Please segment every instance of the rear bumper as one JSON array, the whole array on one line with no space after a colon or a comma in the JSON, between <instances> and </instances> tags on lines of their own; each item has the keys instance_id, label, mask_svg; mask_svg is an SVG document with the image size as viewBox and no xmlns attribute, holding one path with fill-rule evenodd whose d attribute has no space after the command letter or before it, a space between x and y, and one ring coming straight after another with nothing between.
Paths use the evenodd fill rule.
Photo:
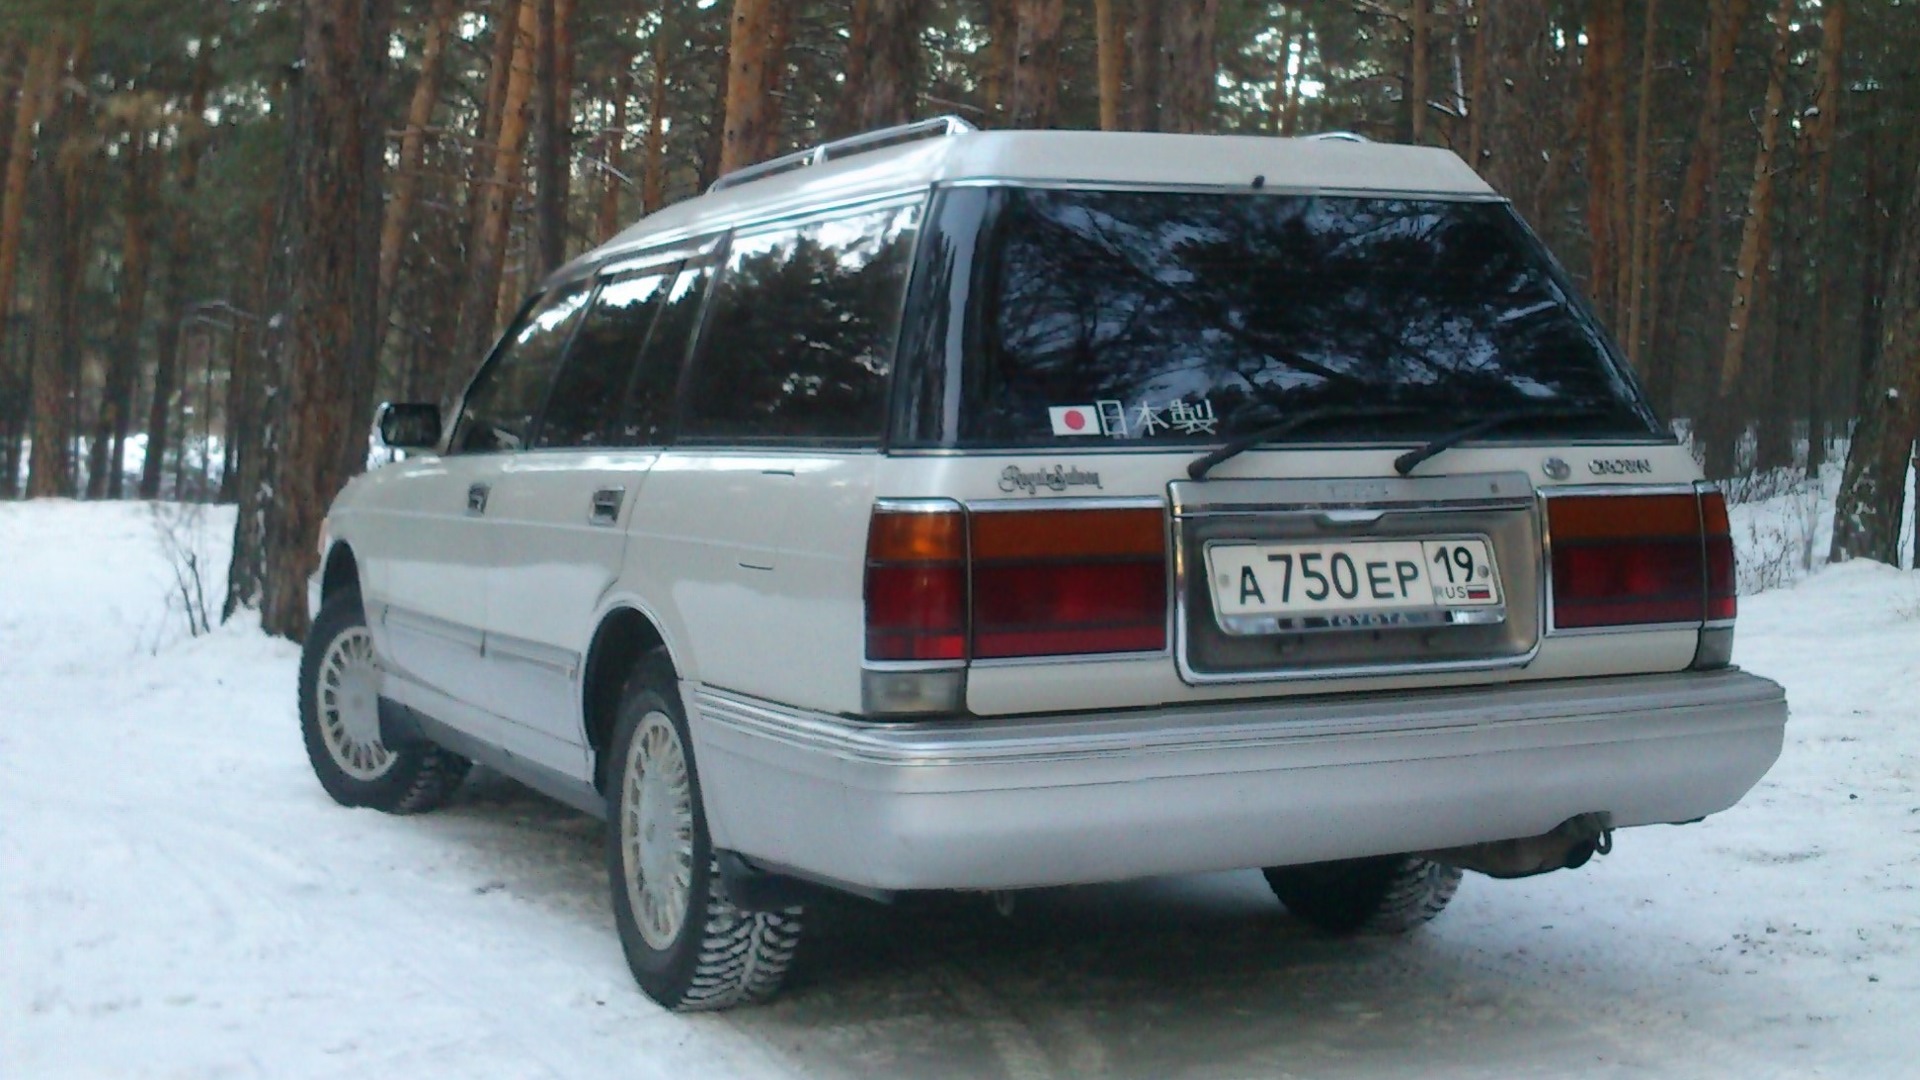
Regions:
<instances>
[{"instance_id":1,"label":"rear bumper","mask_svg":"<svg viewBox=\"0 0 1920 1080\"><path fill-rule=\"evenodd\" d=\"M1778 684L1734 670L1457 689L1391 697L1327 698L1076 715L902 724L869 723L799 711L688 684L696 752L714 843L768 865L868 889L1011 888L1294 863L1433 849L1537 835L1582 812L1606 811L1618 826L1694 820L1734 805L1765 773L1779 755L1788 709Z\"/></svg>"}]
</instances>

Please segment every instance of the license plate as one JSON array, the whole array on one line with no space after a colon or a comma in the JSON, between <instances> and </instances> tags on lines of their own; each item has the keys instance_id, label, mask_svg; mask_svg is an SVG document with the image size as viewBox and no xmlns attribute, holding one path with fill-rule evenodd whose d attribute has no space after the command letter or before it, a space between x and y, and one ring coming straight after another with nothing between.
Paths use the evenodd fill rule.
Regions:
<instances>
[{"instance_id":1,"label":"license plate","mask_svg":"<svg viewBox=\"0 0 1920 1080\"><path fill-rule=\"evenodd\" d=\"M1484 536L1436 539L1266 543L1216 542L1205 550L1218 624L1225 633L1240 635L1306 631L1498 623L1505 617L1500 580L1490 542Z\"/></svg>"}]
</instances>

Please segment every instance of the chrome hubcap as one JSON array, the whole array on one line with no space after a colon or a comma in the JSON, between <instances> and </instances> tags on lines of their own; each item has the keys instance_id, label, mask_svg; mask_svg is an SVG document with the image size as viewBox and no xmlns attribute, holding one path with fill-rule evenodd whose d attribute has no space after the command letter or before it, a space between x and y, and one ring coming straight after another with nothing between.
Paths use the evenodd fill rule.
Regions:
<instances>
[{"instance_id":1,"label":"chrome hubcap","mask_svg":"<svg viewBox=\"0 0 1920 1080\"><path fill-rule=\"evenodd\" d=\"M381 743L377 704L378 674L370 632L364 626L347 629L332 641L322 659L317 682L317 709L322 739L333 761L348 775L362 781L376 780L387 773L394 763L394 755Z\"/></svg>"},{"instance_id":2,"label":"chrome hubcap","mask_svg":"<svg viewBox=\"0 0 1920 1080\"><path fill-rule=\"evenodd\" d=\"M677 940L687 917L693 872L694 832L691 785L683 745L669 717L657 711L646 714L630 743L625 764L621 839L629 902L635 922L648 946L664 951Z\"/></svg>"}]
</instances>

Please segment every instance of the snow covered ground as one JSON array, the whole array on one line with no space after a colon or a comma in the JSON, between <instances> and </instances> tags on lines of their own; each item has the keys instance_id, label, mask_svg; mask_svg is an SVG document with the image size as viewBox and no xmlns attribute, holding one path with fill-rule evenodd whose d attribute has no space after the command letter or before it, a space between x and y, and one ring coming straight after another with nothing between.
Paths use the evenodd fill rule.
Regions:
<instances>
[{"instance_id":1,"label":"snow covered ground","mask_svg":"<svg viewBox=\"0 0 1920 1080\"><path fill-rule=\"evenodd\" d=\"M790 993L771 1006L715 1016L668 1016L638 994L623 967L607 907L599 826L496 778L478 778L445 813L404 820L333 806L310 777L292 716L296 650L242 623L191 640L146 506L0 503L0 1077L881 1077L1826 1076L1913 1076L1920 1043L1920 574L1852 563L1743 601L1737 661L1786 683L1795 712L1782 762L1741 806L1696 826L1625 831L1614 853L1578 871L1511 883L1471 877L1442 919L1406 941L1333 942L1303 931L1250 872L1039 892L1006 921L976 897L926 897L889 909L849 899L824 910ZM217 569L231 513L212 512L199 545Z\"/></svg>"}]
</instances>

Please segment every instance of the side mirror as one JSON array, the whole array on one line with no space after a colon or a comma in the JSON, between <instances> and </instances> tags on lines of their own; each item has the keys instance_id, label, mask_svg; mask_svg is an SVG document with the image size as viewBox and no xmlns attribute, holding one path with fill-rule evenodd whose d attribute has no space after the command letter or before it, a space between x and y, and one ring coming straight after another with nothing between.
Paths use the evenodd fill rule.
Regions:
<instances>
[{"instance_id":1,"label":"side mirror","mask_svg":"<svg viewBox=\"0 0 1920 1080\"><path fill-rule=\"evenodd\" d=\"M382 447L391 450L431 450L438 446L442 430L440 410L436 403L392 403L381 404L376 414L375 430Z\"/></svg>"}]
</instances>

